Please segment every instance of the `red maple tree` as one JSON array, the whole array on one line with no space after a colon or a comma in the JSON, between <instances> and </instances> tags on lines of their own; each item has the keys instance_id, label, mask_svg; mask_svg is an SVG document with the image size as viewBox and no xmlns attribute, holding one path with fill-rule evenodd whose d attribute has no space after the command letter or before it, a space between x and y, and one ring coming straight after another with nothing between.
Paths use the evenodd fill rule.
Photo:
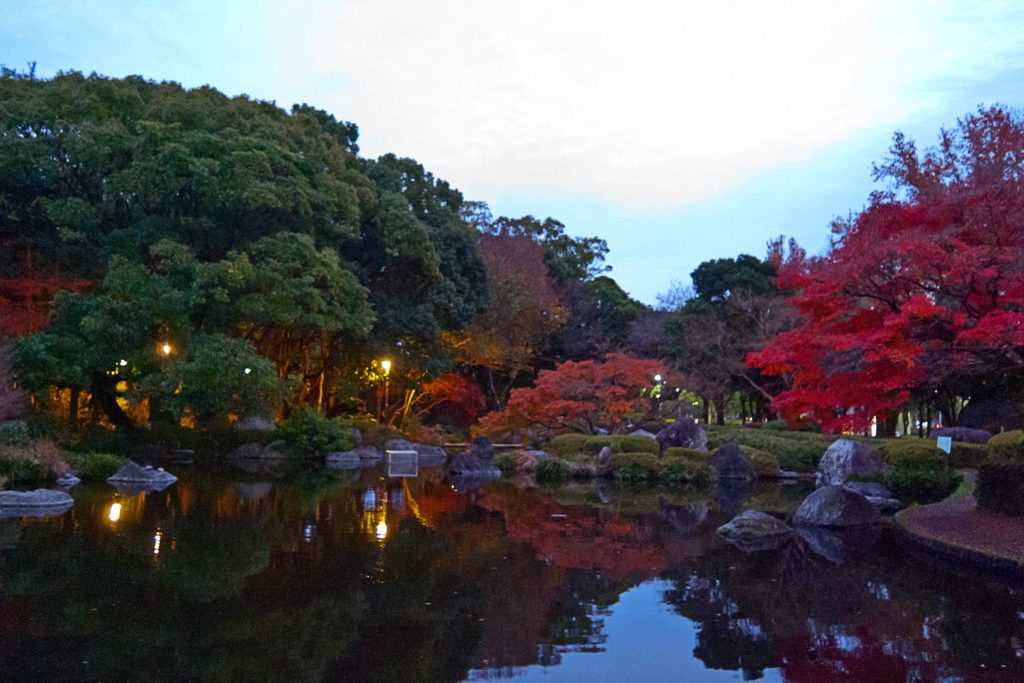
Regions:
<instances>
[{"instance_id":1,"label":"red maple tree","mask_svg":"<svg viewBox=\"0 0 1024 683\"><path fill-rule=\"evenodd\" d=\"M774 338L762 351L751 354L747 363L767 374L788 374L793 387L775 397L774 407L789 419L810 414L830 430L863 430L874 417L893 415L911 396L923 397L952 382L968 393L972 380L983 376L1024 377L1024 118L1004 107L991 107L967 117L952 131L942 131L939 146L920 155L912 142L897 133L889 159L875 170L876 179L891 180L891 188L873 194L865 210L848 220L835 223L832 248L823 258L794 260L781 267L779 285L799 292L793 299L803 324Z\"/></svg>"},{"instance_id":2,"label":"red maple tree","mask_svg":"<svg viewBox=\"0 0 1024 683\"><path fill-rule=\"evenodd\" d=\"M651 392L656 375L668 375L662 361L632 358L622 353L612 353L602 361L569 361L558 364L554 370L541 370L532 387L513 389L505 410L491 413L480 421L479 428L484 433L510 432L521 428L538 427L557 432L572 430L593 433L599 425L613 430L623 425L628 414L634 412L646 412L651 404Z\"/></svg>"}]
</instances>

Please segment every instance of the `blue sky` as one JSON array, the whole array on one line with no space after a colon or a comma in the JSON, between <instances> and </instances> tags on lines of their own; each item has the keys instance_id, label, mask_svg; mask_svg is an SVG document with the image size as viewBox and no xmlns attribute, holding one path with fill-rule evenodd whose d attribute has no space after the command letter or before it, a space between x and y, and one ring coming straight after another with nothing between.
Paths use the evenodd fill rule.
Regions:
<instances>
[{"instance_id":1,"label":"blue sky","mask_svg":"<svg viewBox=\"0 0 1024 683\"><path fill-rule=\"evenodd\" d=\"M359 124L364 155L392 152L415 158L473 199L487 201L495 214L553 216L573 233L607 238L613 275L633 296L650 303L675 280L683 280L703 260L745 253L764 255L765 241L780 234L795 236L812 254L826 248L831 218L860 209L872 188L871 163L882 159L897 128L926 145L945 127L982 104L1024 105L1024 3L953 0L864 0L854 3L819 0L637 0L633 2L530 0L502 4L477 0L349 0L330 2L135 2L26 2L14 4L0 16L0 63L17 69L35 61L40 75L71 69L117 76L136 74L289 104L303 100Z\"/></svg>"}]
</instances>

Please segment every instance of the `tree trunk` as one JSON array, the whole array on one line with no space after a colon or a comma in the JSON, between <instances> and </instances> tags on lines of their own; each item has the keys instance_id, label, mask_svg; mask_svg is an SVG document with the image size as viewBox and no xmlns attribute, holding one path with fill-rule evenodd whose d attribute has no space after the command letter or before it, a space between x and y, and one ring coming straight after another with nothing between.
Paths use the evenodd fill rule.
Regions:
<instances>
[{"instance_id":1,"label":"tree trunk","mask_svg":"<svg viewBox=\"0 0 1024 683\"><path fill-rule=\"evenodd\" d=\"M726 401L724 397L721 397L715 400L714 405L716 416L716 424L720 426L725 425L725 405Z\"/></svg>"},{"instance_id":2,"label":"tree trunk","mask_svg":"<svg viewBox=\"0 0 1024 683\"><path fill-rule=\"evenodd\" d=\"M77 387L72 387L70 390L69 404L68 423L72 432L77 431L78 425L78 406L80 398L81 389Z\"/></svg>"},{"instance_id":3,"label":"tree trunk","mask_svg":"<svg viewBox=\"0 0 1024 683\"><path fill-rule=\"evenodd\" d=\"M131 419L123 410L117 402L116 384L113 379L100 372L95 372L92 376L91 390L93 405L104 413L118 429L130 429L135 426Z\"/></svg>"}]
</instances>

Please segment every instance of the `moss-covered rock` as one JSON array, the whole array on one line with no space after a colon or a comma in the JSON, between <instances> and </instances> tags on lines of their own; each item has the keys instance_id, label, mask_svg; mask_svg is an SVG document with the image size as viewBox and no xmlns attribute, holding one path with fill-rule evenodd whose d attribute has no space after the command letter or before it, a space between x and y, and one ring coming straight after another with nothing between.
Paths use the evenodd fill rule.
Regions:
<instances>
[{"instance_id":1,"label":"moss-covered rock","mask_svg":"<svg viewBox=\"0 0 1024 683\"><path fill-rule=\"evenodd\" d=\"M994 458L1004 459L1011 458L1024 459L1024 430L1013 430L994 435L988 442L988 446L989 454Z\"/></svg>"}]
</instances>

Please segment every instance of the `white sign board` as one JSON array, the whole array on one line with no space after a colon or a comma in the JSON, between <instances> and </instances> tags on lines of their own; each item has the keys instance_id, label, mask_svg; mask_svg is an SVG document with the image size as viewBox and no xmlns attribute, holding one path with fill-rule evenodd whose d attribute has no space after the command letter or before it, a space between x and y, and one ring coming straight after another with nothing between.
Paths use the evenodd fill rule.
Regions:
<instances>
[{"instance_id":1,"label":"white sign board","mask_svg":"<svg viewBox=\"0 0 1024 683\"><path fill-rule=\"evenodd\" d=\"M941 436L937 438L937 448L938 448L948 454L952 453L951 452L952 446L952 437L946 436Z\"/></svg>"}]
</instances>

